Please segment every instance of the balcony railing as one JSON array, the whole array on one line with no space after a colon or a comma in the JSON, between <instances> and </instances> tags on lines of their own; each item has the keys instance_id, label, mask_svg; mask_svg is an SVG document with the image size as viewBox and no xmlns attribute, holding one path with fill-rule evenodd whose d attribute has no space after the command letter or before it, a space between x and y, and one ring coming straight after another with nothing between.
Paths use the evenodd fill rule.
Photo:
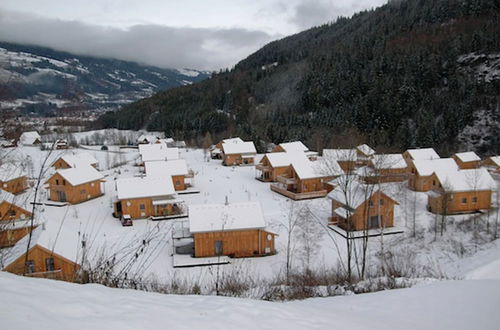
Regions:
<instances>
[{"instance_id":1,"label":"balcony railing","mask_svg":"<svg viewBox=\"0 0 500 330\"><path fill-rule=\"evenodd\" d=\"M268 166L261 164L257 164L256 167L256 169L264 172L271 172L272 170L273 169L269 166Z\"/></svg>"},{"instance_id":2,"label":"balcony railing","mask_svg":"<svg viewBox=\"0 0 500 330\"><path fill-rule=\"evenodd\" d=\"M297 183L297 179L296 178L292 178L285 176L278 176L277 179L277 181L286 185L296 184Z\"/></svg>"},{"instance_id":3,"label":"balcony railing","mask_svg":"<svg viewBox=\"0 0 500 330\"><path fill-rule=\"evenodd\" d=\"M327 195L327 190L323 190L311 192L301 192L303 193L293 192L288 190L277 184L271 184L270 186L272 191L274 191L281 194L294 200L301 200L306 199L319 198L323 197Z\"/></svg>"}]
</instances>

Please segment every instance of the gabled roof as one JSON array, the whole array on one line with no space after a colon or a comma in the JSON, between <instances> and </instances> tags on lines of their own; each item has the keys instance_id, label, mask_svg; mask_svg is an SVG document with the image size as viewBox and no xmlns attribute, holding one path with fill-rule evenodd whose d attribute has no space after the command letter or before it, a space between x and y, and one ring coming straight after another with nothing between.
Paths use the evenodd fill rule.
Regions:
<instances>
[{"instance_id":1,"label":"gabled roof","mask_svg":"<svg viewBox=\"0 0 500 330\"><path fill-rule=\"evenodd\" d=\"M471 151L470 152L466 152L456 153L455 155L460 161L465 162L480 161L481 159L475 152Z\"/></svg>"},{"instance_id":2,"label":"gabled roof","mask_svg":"<svg viewBox=\"0 0 500 330\"><path fill-rule=\"evenodd\" d=\"M309 151L309 147L308 149L301 141L296 141L292 142L288 142L279 144L280 147L286 152L304 152Z\"/></svg>"},{"instance_id":3,"label":"gabled roof","mask_svg":"<svg viewBox=\"0 0 500 330\"><path fill-rule=\"evenodd\" d=\"M12 164L10 163L6 163L0 166L0 181L4 182L13 180L27 175L25 171L21 166Z\"/></svg>"},{"instance_id":4,"label":"gabled roof","mask_svg":"<svg viewBox=\"0 0 500 330\"><path fill-rule=\"evenodd\" d=\"M101 173L94 168L90 166L83 166L81 167L64 169L60 169L55 172L60 175L73 186L82 184L103 179L104 177Z\"/></svg>"},{"instance_id":5,"label":"gabled roof","mask_svg":"<svg viewBox=\"0 0 500 330\"><path fill-rule=\"evenodd\" d=\"M436 171L440 170L453 172L458 170L458 166L455 161L451 158L440 158L438 159L415 160L413 163L419 175L424 176L430 176Z\"/></svg>"},{"instance_id":6,"label":"gabled roof","mask_svg":"<svg viewBox=\"0 0 500 330\"><path fill-rule=\"evenodd\" d=\"M413 160L422 160L439 159L440 157L433 148L423 148L421 149L408 149L406 152L410 155Z\"/></svg>"},{"instance_id":7,"label":"gabled roof","mask_svg":"<svg viewBox=\"0 0 500 330\"><path fill-rule=\"evenodd\" d=\"M160 177L178 175L185 175L189 174L187 165L186 160L182 159L175 159L177 160L161 161L151 161L145 162L145 171L147 176L152 177Z\"/></svg>"},{"instance_id":8,"label":"gabled roof","mask_svg":"<svg viewBox=\"0 0 500 330\"><path fill-rule=\"evenodd\" d=\"M28 145L35 144L33 143L37 140L41 141L41 137L38 132L34 131L30 131L32 132L23 132L21 135L19 140L21 144Z\"/></svg>"},{"instance_id":9,"label":"gabled roof","mask_svg":"<svg viewBox=\"0 0 500 330\"><path fill-rule=\"evenodd\" d=\"M366 144L363 144L356 147L357 151L358 150L366 156L371 156L375 154L375 150L371 148L371 147Z\"/></svg>"},{"instance_id":10,"label":"gabled roof","mask_svg":"<svg viewBox=\"0 0 500 330\"><path fill-rule=\"evenodd\" d=\"M314 162L309 160L305 154L300 152L296 152L294 153L288 153L290 157L292 167L300 180L307 179L324 177L329 176L334 176L343 174L342 170L336 161L332 161L328 162L324 160Z\"/></svg>"},{"instance_id":11,"label":"gabled roof","mask_svg":"<svg viewBox=\"0 0 500 330\"><path fill-rule=\"evenodd\" d=\"M98 162L94 156L87 152L81 152L83 153L73 154L68 154L64 155L60 158L68 164L69 166L74 167L86 167L92 165L96 165L99 163Z\"/></svg>"},{"instance_id":12,"label":"gabled roof","mask_svg":"<svg viewBox=\"0 0 500 330\"><path fill-rule=\"evenodd\" d=\"M160 177L144 177L124 178L116 180L116 188L119 200L139 198L160 197L170 195L174 195L175 191L171 177L168 175Z\"/></svg>"},{"instance_id":13,"label":"gabled roof","mask_svg":"<svg viewBox=\"0 0 500 330\"><path fill-rule=\"evenodd\" d=\"M374 169L403 169L407 167L407 164L402 155L403 154L374 154L371 163Z\"/></svg>"},{"instance_id":14,"label":"gabled roof","mask_svg":"<svg viewBox=\"0 0 500 330\"><path fill-rule=\"evenodd\" d=\"M500 156L492 156L488 158L494 163L495 165L496 163L496 166L500 167Z\"/></svg>"},{"instance_id":15,"label":"gabled roof","mask_svg":"<svg viewBox=\"0 0 500 330\"><path fill-rule=\"evenodd\" d=\"M226 154L256 154L256 150L253 142L249 141L245 142L233 142L227 143L225 141L222 145L223 151Z\"/></svg>"},{"instance_id":16,"label":"gabled roof","mask_svg":"<svg viewBox=\"0 0 500 330\"><path fill-rule=\"evenodd\" d=\"M248 229L254 229L265 228L266 225L261 207L260 202L245 202L241 203L219 204L211 204L189 205L189 225L191 233L239 230Z\"/></svg>"},{"instance_id":17,"label":"gabled roof","mask_svg":"<svg viewBox=\"0 0 500 330\"><path fill-rule=\"evenodd\" d=\"M348 207L352 209L357 209L360 205L371 197L375 192L379 191L379 188L375 185L363 184L356 180L352 177L349 178L349 180L347 176L336 179L342 181L337 187L328 194L329 199L335 200Z\"/></svg>"},{"instance_id":18,"label":"gabled roof","mask_svg":"<svg viewBox=\"0 0 500 330\"><path fill-rule=\"evenodd\" d=\"M497 184L485 168L480 168L478 169L470 169L453 171L441 170L436 171L435 173L443 188L447 192L457 192L480 191L496 190Z\"/></svg>"},{"instance_id":19,"label":"gabled roof","mask_svg":"<svg viewBox=\"0 0 500 330\"><path fill-rule=\"evenodd\" d=\"M291 160L289 154L285 152L276 152L274 153L268 153L263 157L267 158L271 166L275 168L278 167L285 167L290 165L291 164Z\"/></svg>"},{"instance_id":20,"label":"gabled roof","mask_svg":"<svg viewBox=\"0 0 500 330\"><path fill-rule=\"evenodd\" d=\"M224 139L223 138L222 143L242 143L244 142L241 138L237 137L233 138Z\"/></svg>"},{"instance_id":21,"label":"gabled roof","mask_svg":"<svg viewBox=\"0 0 500 330\"><path fill-rule=\"evenodd\" d=\"M78 264L81 253L81 238L78 232L71 230L68 226L60 227L57 220L54 224L49 221L40 225L32 231L32 235L30 244L30 250L37 246L37 245L50 251L57 255L67 259ZM4 268L17 260L25 254L30 235L26 235L20 240L16 244L10 251L4 263Z\"/></svg>"},{"instance_id":22,"label":"gabled roof","mask_svg":"<svg viewBox=\"0 0 500 330\"><path fill-rule=\"evenodd\" d=\"M139 145L139 153L141 154L141 158L143 162L151 161L170 160L179 159L179 148L168 148L163 142L158 144L147 144Z\"/></svg>"},{"instance_id":23,"label":"gabled roof","mask_svg":"<svg viewBox=\"0 0 500 330\"><path fill-rule=\"evenodd\" d=\"M31 200L31 198L30 194L26 193L25 194L15 195L2 189L0 189L0 203L4 201L23 209L26 211L32 213L28 209L30 205L28 204Z\"/></svg>"},{"instance_id":24,"label":"gabled roof","mask_svg":"<svg viewBox=\"0 0 500 330\"><path fill-rule=\"evenodd\" d=\"M146 140L147 140L148 143L153 143L157 141L157 140L161 138L155 135L149 134L141 134L137 139L138 142L142 142Z\"/></svg>"},{"instance_id":25,"label":"gabled roof","mask_svg":"<svg viewBox=\"0 0 500 330\"><path fill-rule=\"evenodd\" d=\"M323 157L326 158L333 159L339 161L355 161L357 160L357 156L356 149L324 149L323 152Z\"/></svg>"}]
</instances>

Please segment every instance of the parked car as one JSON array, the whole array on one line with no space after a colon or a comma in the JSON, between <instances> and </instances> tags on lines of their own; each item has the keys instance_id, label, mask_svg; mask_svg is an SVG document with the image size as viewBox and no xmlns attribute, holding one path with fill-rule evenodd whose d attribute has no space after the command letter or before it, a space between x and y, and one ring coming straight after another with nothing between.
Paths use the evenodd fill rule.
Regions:
<instances>
[{"instance_id":1,"label":"parked car","mask_svg":"<svg viewBox=\"0 0 500 330\"><path fill-rule=\"evenodd\" d=\"M133 222L130 215L126 214L124 215L122 215L121 220L122 226L132 226L133 224Z\"/></svg>"}]
</instances>

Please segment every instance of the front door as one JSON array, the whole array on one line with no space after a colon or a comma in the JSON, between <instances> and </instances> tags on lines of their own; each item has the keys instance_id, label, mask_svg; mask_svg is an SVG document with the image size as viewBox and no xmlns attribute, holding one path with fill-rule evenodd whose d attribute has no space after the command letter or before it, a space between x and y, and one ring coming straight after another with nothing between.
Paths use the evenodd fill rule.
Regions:
<instances>
[{"instance_id":1,"label":"front door","mask_svg":"<svg viewBox=\"0 0 500 330\"><path fill-rule=\"evenodd\" d=\"M58 199L60 202L64 202L68 201L66 199L66 195L64 191L59 191L57 192L58 194Z\"/></svg>"}]
</instances>

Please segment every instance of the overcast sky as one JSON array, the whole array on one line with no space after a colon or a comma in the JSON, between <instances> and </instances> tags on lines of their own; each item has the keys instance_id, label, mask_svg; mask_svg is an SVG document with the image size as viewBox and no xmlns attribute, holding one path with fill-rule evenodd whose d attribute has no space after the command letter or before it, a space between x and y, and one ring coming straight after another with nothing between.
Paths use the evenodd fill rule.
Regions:
<instances>
[{"instance_id":1,"label":"overcast sky","mask_svg":"<svg viewBox=\"0 0 500 330\"><path fill-rule=\"evenodd\" d=\"M34 44L85 55L102 56L135 61L167 68L189 68L213 70L232 66L270 41L334 20L339 16L347 16L364 9L376 7L386 2L386 0L215 0L185 0L179 1L157 0L0 0L0 40L5 41Z\"/></svg>"}]
</instances>

